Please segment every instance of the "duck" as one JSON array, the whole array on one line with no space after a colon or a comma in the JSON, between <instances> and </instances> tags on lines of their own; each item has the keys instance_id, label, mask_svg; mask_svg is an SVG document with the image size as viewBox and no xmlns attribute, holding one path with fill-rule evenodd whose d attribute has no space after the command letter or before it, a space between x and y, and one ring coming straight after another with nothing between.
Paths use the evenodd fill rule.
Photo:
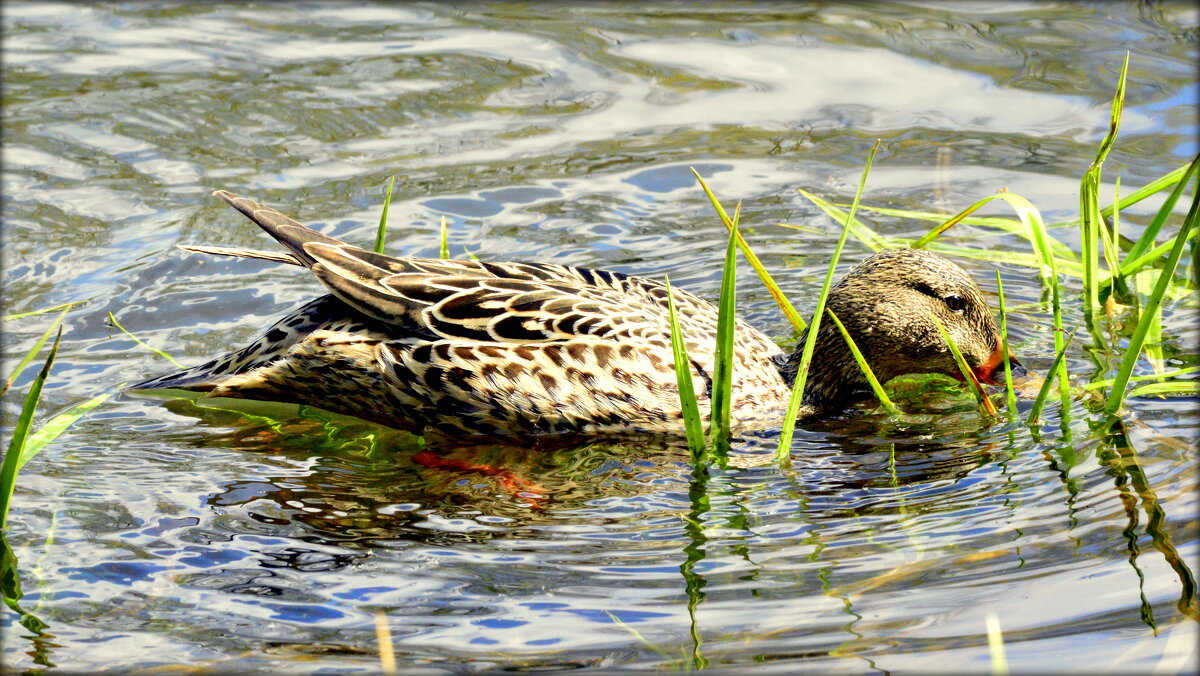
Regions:
<instances>
[{"instance_id":1,"label":"duck","mask_svg":"<svg viewBox=\"0 0 1200 676\"><path fill-rule=\"evenodd\" d=\"M182 390L220 397L309 405L418 434L520 439L550 435L684 434L670 333L666 282L619 272L558 264L394 257L368 250L322 234L261 203L221 190L213 194L250 219L283 246L284 252L180 244L188 252L258 259L308 268L328 293L305 303L272 325L249 345L199 365L136 383L132 390ZM980 382L1002 384L1005 357L994 318L975 280L961 266L938 254L919 248L882 249L850 270L831 290L826 303L846 328L881 382L910 373L940 373L963 379L959 368L929 315L941 320ZM739 319L735 321L731 417L735 426L770 420L781 426L808 330L788 354L762 332ZM815 351L798 417L801 422L837 413L869 393L867 383L835 323L826 320L819 325ZM703 418L709 418L718 309L684 289L671 288ZM1011 371L1023 375L1025 367L1010 353Z\"/></svg>"}]
</instances>

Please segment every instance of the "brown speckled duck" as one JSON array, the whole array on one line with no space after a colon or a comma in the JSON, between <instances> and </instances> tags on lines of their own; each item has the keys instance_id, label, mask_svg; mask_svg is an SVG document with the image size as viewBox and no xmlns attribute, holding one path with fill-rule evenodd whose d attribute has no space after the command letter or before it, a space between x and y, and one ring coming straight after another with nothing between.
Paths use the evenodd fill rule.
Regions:
<instances>
[{"instance_id":1,"label":"brown speckled duck","mask_svg":"<svg viewBox=\"0 0 1200 676\"><path fill-rule=\"evenodd\" d=\"M265 259L308 267L331 293L308 302L275 324L251 345L204 364L139 383L133 389L178 388L227 397L306 404L411 431L513 438L532 434L679 433L683 430L669 334L665 284L615 272L560 265L398 258L368 251L323 235L265 206L221 190L214 193L255 222L287 249L290 254L212 247L182 247L190 251ZM948 259L924 250L900 249L878 252L851 271L834 286L827 304L845 324L881 381L907 373L960 373L927 313L938 315L982 381L995 383L1004 359L993 316L970 275ZM736 325L733 406L734 423L782 417L800 359L800 347L788 357L762 333L739 320ZM867 385L834 323L823 321L800 415L809 418L837 411L863 395ZM707 414L717 308L678 288L674 294L703 416Z\"/></svg>"}]
</instances>

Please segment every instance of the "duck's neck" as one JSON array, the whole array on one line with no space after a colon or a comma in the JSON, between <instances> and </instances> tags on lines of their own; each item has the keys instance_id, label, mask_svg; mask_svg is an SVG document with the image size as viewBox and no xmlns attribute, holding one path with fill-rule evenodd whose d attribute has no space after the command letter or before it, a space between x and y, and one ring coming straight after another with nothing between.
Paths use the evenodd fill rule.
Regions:
<instances>
[{"instance_id":1,"label":"duck's neck","mask_svg":"<svg viewBox=\"0 0 1200 676\"><path fill-rule=\"evenodd\" d=\"M822 322L806 378L802 406L802 416L831 412L853 401L868 387L866 380L836 327L827 321ZM779 366L780 374L789 387L794 387L808 335L807 329L797 343L793 351Z\"/></svg>"}]
</instances>

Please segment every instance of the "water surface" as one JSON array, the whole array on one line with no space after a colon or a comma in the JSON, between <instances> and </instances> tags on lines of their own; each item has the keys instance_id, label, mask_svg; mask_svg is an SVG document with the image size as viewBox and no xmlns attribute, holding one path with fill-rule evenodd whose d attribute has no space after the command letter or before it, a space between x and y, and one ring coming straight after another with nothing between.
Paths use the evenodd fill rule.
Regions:
<instances>
[{"instance_id":1,"label":"water surface","mask_svg":"<svg viewBox=\"0 0 1200 676\"><path fill-rule=\"evenodd\" d=\"M116 386L172 368L109 324L108 312L149 344L190 365L245 342L321 287L293 267L184 254L175 243L270 248L265 235L209 194L219 188L254 197L336 237L371 243L387 178L396 175L388 252L436 257L440 218L447 218L452 256L563 262L660 277L714 300L725 235L688 169L695 166L729 205L744 199L743 227L753 247L803 313L810 312L839 229L796 190L847 202L874 139L883 140L864 198L872 205L954 211L1003 187L1029 198L1052 221L1077 213L1079 177L1094 158L1125 49L1132 53L1123 132L1105 166L1106 196L1118 175L1125 193L1189 161L1196 151L1198 13L1190 4L919 4L369 4L5 4L3 172L5 315L75 301L38 420ZM1196 667L1196 400L1132 399L1123 434L1110 434L1082 396L1034 429L982 419L951 385L920 415L898 421L865 412L798 431L789 462L774 462L771 434L739 441L730 468L693 480L684 450L653 440L558 449L436 443L364 424L330 421L321 411L230 411L118 394L30 461L20 476L7 531L25 594L21 605L48 625L33 633L4 611L4 664L16 670L129 671L161 667L292 673L377 670L376 614L385 615L400 665L429 673L548 669L728 668L746 672L989 670L986 618L997 616L1013 670L1180 670ZM996 268L1004 275L1016 350L1033 370L1045 370L1054 354L1045 295L1030 268L962 259L990 295ZM1168 368L1197 364L1196 299L1166 305L1163 346ZM787 345L792 330L747 266L739 272L739 313ZM1067 359L1080 382L1117 364L1114 348L1080 336ZM47 315L4 322L4 356L10 369L53 319ZM977 226L957 226L944 242L999 251L1029 251L1025 240ZM929 223L864 214L882 234L916 237ZM429 468L422 454L504 468L499 476ZM1122 212L1122 233L1136 237L1156 207L1148 201ZM27 369L2 407L10 427L37 368ZM843 257L845 269L869 253L852 239ZM1068 327L1081 321L1076 302L1065 309Z\"/></svg>"}]
</instances>

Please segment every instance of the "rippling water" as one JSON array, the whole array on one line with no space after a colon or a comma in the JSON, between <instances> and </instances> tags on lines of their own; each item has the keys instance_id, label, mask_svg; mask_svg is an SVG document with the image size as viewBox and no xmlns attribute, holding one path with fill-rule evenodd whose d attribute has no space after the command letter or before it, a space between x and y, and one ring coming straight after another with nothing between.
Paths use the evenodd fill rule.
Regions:
<instances>
[{"instance_id":1,"label":"rippling water","mask_svg":"<svg viewBox=\"0 0 1200 676\"><path fill-rule=\"evenodd\" d=\"M803 313L818 291L838 229L796 190L847 201L872 142L884 140L864 198L873 205L954 211L1004 186L1028 198L1052 220L1077 213L1079 177L1094 158L1125 49L1132 51L1123 133L1104 168L1128 192L1189 161L1196 151L1198 12L1189 4L917 4L482 5L416 4L4 4L3 172L5 315L76 300L39 418L170 366L108 324L107 312L151 345L190 365L243 342L320 288L296 268L181 253L175 243L264 247L264 235L209 195L217 187L254 197L350 242L372 242L387 177L396 175L388 251L436 257L440 217L448 218L453 256L556 261L661 277L715 299L725 235L688 170L695 166L724 200L745 199L745 234ZM401 666L459 673L488 669L721 667L775 672L989 670L987 616L997 616L1014 670L1181 670L1196 667L1196 400L1134 399L1124 435L1109 434L1080 400L1036 430L982 420L951 387L924 415L893 419L866 413L800 430L789 462L773 462L774 437L742 439L730 468L692 479L685 450L651 441L559 449L440 445L310 410L222 410L119 394L88 415L22 470L7 531L25 594L20 604L48 625L33 633L4 612L4 664L15 669L128 670L167 666L267 672L321 672L378 669L376 614L383 613ZM1002 262L1017 353L1036 371L1054 356L1043 296L1031 270ZM1163 322L1168 366L1197 364L1195 298L1169 303ZM791 329L749 269L741 270L740 313L786 343ZM5 321L4 357L20 358L53 319L48 315ZM1023 239L959 225L942 239L973 248L1028 251ZM1073 373L1088 374L1115 354L1080 338L1068 358ZM921 235L928 223L865 215L885 235ZM1157 206L1145 202L1122 212L1122 233L1137 233ZM445 467L459 460L503 469L493 476ZM962 259L989 291L993 265ZM9 430L21 403L11 394L2 404ZM852 241L845 266L866 256ZM37 369L17 378L19 396Z\"/></svg>"}]
</instances>

